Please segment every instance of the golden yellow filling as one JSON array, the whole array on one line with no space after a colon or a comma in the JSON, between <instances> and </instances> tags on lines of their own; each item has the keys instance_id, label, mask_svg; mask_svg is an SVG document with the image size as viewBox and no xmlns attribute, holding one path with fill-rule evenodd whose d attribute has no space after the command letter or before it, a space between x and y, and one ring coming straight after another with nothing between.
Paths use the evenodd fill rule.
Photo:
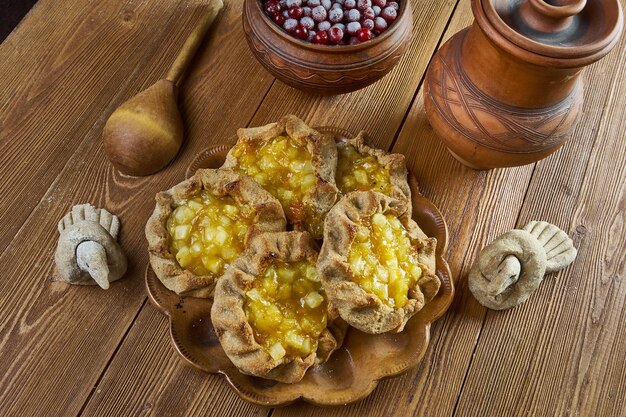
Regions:
<instances>
[{"instance_id":1,"label":"golden yellow filling","mask_svg":"<svg viewBox=\"0 0 626 417\"><path fill-rule=\"evenodd\" d=\"M260 142L240 142L233 148L232 155L238 159L238 170L250 176L280 201L288 220L297 225L304 226L317 238L322 236L323 218L319 214L313 213L310 206L305 203L305 197L311 194L317 183L317 178L313 170L311 154L308 150L304 141L285 136L279 136L275 138Z\"/></svg>"},{"instance_id":2,"label":"golden yellow filling","mask_svg":"<svg viewBox=\"0 0 626 417\"><path fill-rule=\"evenodd\" d=\"M196 196L180 203L170 216L167 222L167 227L170 237L170 249L181 267L188 270L197 275L209 275L218 276L222 275L225 269L243 250L246 236L250 227L254 222L254 209L249 206L240 205L230 196L216 196L204 189Z\"/></svg>"},{"instance_id":3,"label":"golden yellow filling","mask_svg":"<svg viewBox=\"0 0 626 417\"><path fill-rule=\"evenodd\" d=\"M244 307L247 319L254 331L256 341L263 346L273 359L277 360L287 355L292 356L304 357L317 350L319 336L327 326L326 300L314 265L307 261L300 261L295 263L274 262L255 280L247 291Z\"/></svg>"},{"instance_id":4,"label":"golden yellow filling","mask_svg":"<svg viewBox=\"0 0 626 417\"><path fill-rule=\"evenodd\" d=\"M402 223L395 216L376 213L360 224L355 238L349 250L348 261L351 267L354 281L367 292L377 296L382 302L397 309L403 307L409 302L409 288L413 288L422 275L422 271L418 264L417 251Z\"/></svg>"},{"instance_id":5,"label":"golden yellow filling","mask_svg":"<svg viewBox=\"0 0 626 417\"><path fill-rule=\"evenodd\" d=\"M388 169L380 164L374 156L361 154L353 145L347 143L338 145L338 161L336 177L336 182L341 193L346 194L353 191L364 191L373 190L388 195L391 193L392 186L390 182L390 174Z\"/></svg>"}]
</instances>

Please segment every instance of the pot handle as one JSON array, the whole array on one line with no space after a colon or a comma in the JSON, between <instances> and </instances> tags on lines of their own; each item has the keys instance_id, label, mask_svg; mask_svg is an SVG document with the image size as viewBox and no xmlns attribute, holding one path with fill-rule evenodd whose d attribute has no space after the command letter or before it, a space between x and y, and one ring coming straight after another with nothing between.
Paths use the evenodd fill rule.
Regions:
<instances>
[{"instance_id":1,"label":"pot handle","mask_svg":"<svg viewBox=\"0 0 626 417\"><path fill-rule=\"evenodd\" d=\"M549 33L558 32L564 29L571 23L572 17L580 13L586 5L586 0L526 0L520 7L519 12L522 19L525 23L533 29L545 33Z\"/></svg>"}]
</instances>

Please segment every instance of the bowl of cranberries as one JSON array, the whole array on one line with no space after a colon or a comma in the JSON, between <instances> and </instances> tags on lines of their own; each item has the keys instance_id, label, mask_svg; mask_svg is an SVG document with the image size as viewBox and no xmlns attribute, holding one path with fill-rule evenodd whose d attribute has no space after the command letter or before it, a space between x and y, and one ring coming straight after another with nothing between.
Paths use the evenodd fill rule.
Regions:
<instances>
[{"instance_id":1,"label":"bowl of cranberries","mask_svg":"<svg viewBox=\"0 0 626 417\"><path fill-rule=\"evenodd\" d=\"M412 14L409 0L244 0L243 11L243 26L250 49L258 61L277 78L291 86L311 93L329 95L346 93L360 89L380 79L396 65L409 46L412 30Z\"/></svg>"}]
</instances>

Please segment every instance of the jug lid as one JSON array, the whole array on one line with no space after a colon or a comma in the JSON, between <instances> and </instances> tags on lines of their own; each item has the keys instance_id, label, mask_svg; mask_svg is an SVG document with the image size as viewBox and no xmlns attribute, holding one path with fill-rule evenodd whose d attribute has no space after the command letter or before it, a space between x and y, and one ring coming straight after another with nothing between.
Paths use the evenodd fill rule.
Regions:
<instances>
[{"instance_id":1,"label":"jug lid","mask_svg":"<svg viewBox=\"0 0 626 417\"><path fill-rule=\"evenodd\" d=\"M473 0L472 7L477 22L488 36L498 45L524 59L539 60L543 64L553 64L559 66L584 66L596 61L608 53L618 41L623 27L623 14L619 0ZM532 59L527 52L538 55Z\"/></svg>"}]
</instances>

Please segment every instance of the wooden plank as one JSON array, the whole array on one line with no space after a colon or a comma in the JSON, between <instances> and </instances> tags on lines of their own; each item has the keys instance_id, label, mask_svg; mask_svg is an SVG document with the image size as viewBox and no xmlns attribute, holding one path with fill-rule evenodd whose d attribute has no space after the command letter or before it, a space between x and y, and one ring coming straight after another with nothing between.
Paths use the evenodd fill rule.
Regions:
<instances>
[{"instance_id":1,"label":"wooden plank","mask_svg":"<svg viewBox=\"0 0 626 417\"><path fill-rule=\"evenodd\" d=\"M210 375L185 365L181 361L177 353L170 347L169 325L167 319L153 308L144 308L134 323L131 333L125 340L81 415L86 416L134 415L147 414L157 416L179 416L188 415L217 416L232 415L258 417L266 417L270 410L241 401L217 375Z\"/></svg>"},{"instance_id":2,"label":"wooden plank","mask_svg":"<svg viewBox=\"0 0 626 417\"><path fill-rule=\"evenodd\" d=\"M102 112L112 101L117 102L135 73L144 72L150 56L163 51L163 38L169 34L161 29L175 16L178 2L172 3L149 1L112 0L104 2L82 0L71 2L39 2L23 22L0 47L0 177L4 179L0 184L0 254L3 251L66 164L69 158L84 140L89 129L101 122Z\"/></svg>"},{"instance_id":3,"label":"wooden plank","mask_svg":"<svg viewBox=\"0 0 626 417\"><path fill-rule=\"evenodd\" d=\"M131 78L106 108L100 108L92 128L81 133L85 138L43 199L0 257L0 275L11 279L0 280L0 300L6 307L0 313L0 355L6 359L0 362L0 415L77 415L144 302L143 270L147 260L144 233L145 222L154 206L153 198L156 192L180 181L190 157L209 144L217 142L232 132L232 126L247 125L274 79L253 62L242 37L240 18L241 5L234 4L225 11L190 76L191 81L201 76L202 88L183 88L182 106L189 129L185 145L176 161L165 170L148 178L130 178L114 171L104 156L100 138L103 125L110 112L122 101L162 77L176 52L203 12L207 0L195 0L182 6L169 5L174 14L168 23L160 27L166 35L161 41L159 52L147 57L146 72L126 74ZM87 202L106 207L122 219L121 243L129 256L130 267L126 277L105 292L95 288L77 287L47 280L52 271L52 258L56 240L56 222L73 204ZM223 400L214 407L218 414L222 401L226 408L228 402ZM27 160L28 152L22 151L21 158ZM257 80L253 86L246 83L249 79Z\"/></svg>"},{"instance_id":4,"label":"wooden plank","mask_svg":"<svg viewBox=\"0 0 626 417\"><path fill-rule=\"evenodd\" d=\"M277 410L273 415L324 416L402 416L411 415L450 416L453 412L483 321L484 310L471 296L464 279L469 267L468 260L475 256L477 248L514 225L519 211L510 208L520 206L532 172L532 166L504 170L476 171L466 168L453 159L431 129L424 113L422 92L420 91L410 110L393 150L406 154L410 169L418 179L422 193L438 206L446 218L450 232L450 243L447 258L450 264L456 287L455 299L448 313L432 326L430 345L420 366L402 376L382 382L372 395L362 402L339 409L318 409L302 404L291 409ZM470 1L461 0L452 18L444 39L471 23Z\"/></svg>"},{"instance_id":5,"label":"wooden plank","mask_svg":"<svg viewBox=\"0 0 626 417\"><path fill-rule=\"evenodd\" d=\"M382 81L362 91L338 97L316 97L295 90L279 82L274 83L250 125L257 125L275 120L288 113L295 113L316 124L333 124L355 130L364 129L370 131L378 146L389 147L400 125L437 43L455 2L442 4L432 4L415 11L415 31L413 45L398 67ZM142 369L161 369L158 374L133 373L133 360L127 353L142 329L134 324L97 388L108 393L105 398L94 397L87 405L84 415L100 415L115 414L127 409L134 409L142 400L141 395L144 384L177 384L176 376L184 364L165 365L157 359L146 358L141 365ZM232 394L224 381L209 377L216 392L213 401L218 404L229 399ZM190 83L189 88L192 93L189 102L197 102L196 93L206 94L203 76ZM172 349L168 338L163 338L158 348L167 351ZM222 415L238 415L240 410L222 410ZM203 124L203 113L193 113L201 116L195 123ZM127 381L126 385L120 386L115 382L121 379ZM202 413L198 410L185 409L185 413ZM343 109L333 113L327 109ZM234 135L234 126L244 126L233 124L231 130ZM151 307L146 305L141 314ZM373 99L380 96L380 102ZM240 401L241 406L246 404Z\"/></svg>"},{"instance_id":6,"label":"wooden plank","mask_svg":"<svg viewBox=\"0 0 626 417\"><path fill-rule=\"evenodd\" d=\"M388 149L396 135L409 108L424 74L429 60L437 46L438 42L455 5L457 0L448 0L437 2L423 2L413 5L413 36L409 49L394 69L382 79L364 89L352 93L336 96L314 96L294 89L278 81L274 84L250 125L260 125L274 121L286 114L296 114L315 125L338 126L356 133L361 130L366 130L371 137L371 142L381 148Z\"/></svg>"},{"instance_id":7,"label":"wooden plank","mask_svg":"<svg viewBox=\"0 0 626 417\"><path fill-rule=\"evenodd\" d=\"M460 416L519 414L541 416L573 415L626 416L626 337L624 326L626 318L626 287L624 283L626 258L626 149L621 122L626 98L626 40L622 39L615 51L587 73L585 113L574 135L562 151L538 164L521 211L518 227L537 219L549 221L562 227L569 232L580 252L572 267L547 277L537 291L524 305L506 312L488 312L485 324L456 414Z\"/></svg>"}]
</instances>

